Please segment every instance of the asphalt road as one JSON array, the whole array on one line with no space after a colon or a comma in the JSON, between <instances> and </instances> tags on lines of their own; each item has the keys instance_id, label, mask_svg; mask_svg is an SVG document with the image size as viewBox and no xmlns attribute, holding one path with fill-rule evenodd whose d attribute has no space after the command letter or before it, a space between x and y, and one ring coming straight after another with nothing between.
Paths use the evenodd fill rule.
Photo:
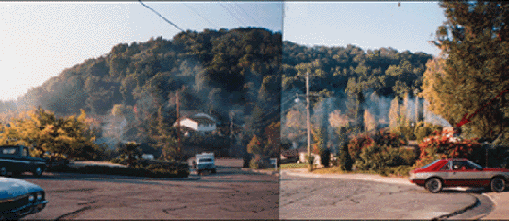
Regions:
<instances>
[{"instance_id":1,"label":"asphalt road","mask_svg":"<svg viewBox=\"0 0 509 221\"><path fill-rule=\"evenodd\" d=\"M159 179L118 176L74 174L60 173L45 173L42 178L34 178L28 175L20 178L39 185L46 191L46 197L49 202L45 209L40 213L27 216L23 219L77 219L81 220L100 219L278 219L279 191L278 177L274 176L256 174L240 170L242 163L237 160L215 160L218 165L218 173L200 177L191 174L190 179Z\"/></svg>"},{"instance_id":2,"label":"asphalt road","mask_svg":"<svg viewBox=\"0 0 509 221\"><path fill-rule=\"evenodd\" d=\"M446 190L440 193L433 194L426 191L422 188L416 186L384 183L371 181L343 179L315 178L302 178L287 175L284 171L280 180L280 207L279 211L281 219L410 219L431 219L435 218L466 219L475 217L492 209L488 199L479 193L453 190ZM475 208L453 216L445 217L446 215L464 208L479 200Z\"/></svg>"}]
</instances>

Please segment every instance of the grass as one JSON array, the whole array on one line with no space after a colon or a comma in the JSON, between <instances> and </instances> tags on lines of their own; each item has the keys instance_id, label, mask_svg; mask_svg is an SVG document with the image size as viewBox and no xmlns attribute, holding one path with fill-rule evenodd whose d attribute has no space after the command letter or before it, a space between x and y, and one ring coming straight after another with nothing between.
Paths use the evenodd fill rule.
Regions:
<instances>
[{"instance_id":1,"label":"grass","mask_svg":"<svg viewBox=\"0 0 509 221\"><path fill-rule=\"evenodd\" d=\"M283 169L299 168L307 168L307 165L309 164L302 164L294 163L291 163L287 164L280 164L280 168Z\"/></svg>"},{"instance_id":2,"label":"grass","mask_svg":"<svg viewBox=\"0 0 509 221\"><path fill-rule=\"evenodd\" d=\"M405 167L405 168L401 167L391 168L386 168L385 173L383 172L379 172L381 173L371 170L365 170L345 171L341 170L339 167L321 168L317 168L313 169L312 173L319 174L362 174L379 175L387 177L400 177L405 178L409 176L407 175L401 175L400 169L405 169L410 170Z\"/></svg>"}]
</instances>

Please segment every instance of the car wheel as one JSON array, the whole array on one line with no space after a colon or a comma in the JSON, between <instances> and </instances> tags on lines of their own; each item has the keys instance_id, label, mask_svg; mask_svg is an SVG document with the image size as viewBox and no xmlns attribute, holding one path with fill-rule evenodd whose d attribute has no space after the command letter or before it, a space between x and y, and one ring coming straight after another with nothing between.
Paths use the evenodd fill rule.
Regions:
<instances>
[{"instance_id":1,"label":"car wheel","mask_svg":"<svg viewBox=\"0 0 509 221\"><path fill-rule=\"evenodd\" d=\"M505 187L505 183L504 179L503 179L499 177L495 177L497 178L493 178L490 183L491 190L494 192L501 192L503 191Z\"/></svg>"},{"instance_id":2,"label":"car wheel","mask_svg":"<svg viewBox=\"0 0 509 221\"><path fill-rule=\"evenodd\" d=\"M216 169L212 169L211 173L215 174L217 172Z\"/></svg>"},{"instance_id":3,"label":"car wheel","mask_svg":"<svg viewBox=\"0 0 509 221\"><path fill-rule=\"evenodd\" d=\"M0 176L7 176L7 171L6 167L1 167L0 170Z\"/></svg>"},{"instance_id":4,"label":"car wheel","mask_svg":"<svg viewBox=\"0 0 509 221\"><path fill-rule=\"evenodd\" d=\"M38 167L32 172L33 176L38 177L42 176L43 170L41 167Z\"/></svg>"},{"instance_id":5,"label":"car wheel","mask_svg":"<svg viewBox=\"0 0 509 221\"><path fill-rule=\"evenodd\" d=\"M432 179L427 180L425 184L425 188L430 192L435 193L440 192L442 188L442 183L440 179L436 178L432 178Z\"/></svg>"}]
</instances>

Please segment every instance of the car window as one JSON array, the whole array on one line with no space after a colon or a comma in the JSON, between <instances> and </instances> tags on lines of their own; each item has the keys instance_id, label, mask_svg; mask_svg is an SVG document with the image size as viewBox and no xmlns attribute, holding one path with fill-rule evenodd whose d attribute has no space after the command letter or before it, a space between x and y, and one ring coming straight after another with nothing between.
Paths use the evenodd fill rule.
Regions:
<instances>
[{"instance_id":1,"label":"car window","mask_svg":"<svg viewBox=\"0 0 509 221\"><path fill-rule=\"evenodd\" d=\"M440 170L450 170L450 168L451 162L449 162L445 164Z\"/></svg>"},{"instance_id":2,"label":"car window","mask_svg":"<svg viewBox=\"0 0 509 221\"><path fill-rule=\"evenodd\" d=\"M454 161L453 164L453 170L459 170L472 169L477 168L473 165L469 164L469 162L467 161Z\"/></svg>"},{"instance_id":3,"label":"car window","mask_svg":"<svg viewBox=\"0 0 509 221\"><path fill-rule=\"evenodd\" d=\"M22 152L22 156L27 157L28 155L27 149L25 148L23 148Z\"/></svg>"},{"instance_id":4,"label":"car window","mask_svg":"<svg viewBox=\"0 0 509 221\"><path fill-rule=\"evenodd\" d=\"M434 164L440 160L435 160L437 161L433 161L433 162L422 167L422 168L426 168Z\"/></svg>"},{"instance_id":5,"label":"car window","mask_svg":"<svg viewBox=\"0 0 509 221\"><path fill-rule=\"evenodd\" d=\"M201 158L203 159L198 159L198 162L212 162L212 159L210 158Z\"/></svg>"},{"instance_id":6,"label":"car window","mask_svg":"<svg viewBox=\"0 0 509 221\"><path fill-rule=\"evenodd\" d=\"M481 168L483 167L478 164L474 163L470 161L467 161L467 164L472 168L479 169L483 169Z\"/></svg>"},{"instance_id":7,"label":"car window","mask_svg":"<svg viewBox=\"0 0 509 221\"><path fill-rule=\"evenodd\" d=\"M16 154L17 148L18 147L3 147L1 151L2 154L7 155L12 155Z\"/></svg>"}]
</instances>

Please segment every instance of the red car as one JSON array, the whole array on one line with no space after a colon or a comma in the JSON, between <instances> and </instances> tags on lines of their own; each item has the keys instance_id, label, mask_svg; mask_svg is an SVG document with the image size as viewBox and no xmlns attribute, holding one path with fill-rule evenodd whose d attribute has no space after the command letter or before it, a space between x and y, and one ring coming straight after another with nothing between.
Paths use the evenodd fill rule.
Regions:
<instances>
[{"instance_id":1,"label":"red car","mask_svg":"<svg viewBox=\"0 0 509 221\"><path fill-rule=\"evenodd\" d=\"M470 187L482 187L489 188L495 192L500 192L504 190L509 179L509 169L497 168L483 168L479 165L465 159L444 159L440 160L437 160L421 168L410 171L410 181L416 185L424 187L429 191L433 193L441 191L443 187L455 187L459 186Z\"/></svg>"}]
</instances>

